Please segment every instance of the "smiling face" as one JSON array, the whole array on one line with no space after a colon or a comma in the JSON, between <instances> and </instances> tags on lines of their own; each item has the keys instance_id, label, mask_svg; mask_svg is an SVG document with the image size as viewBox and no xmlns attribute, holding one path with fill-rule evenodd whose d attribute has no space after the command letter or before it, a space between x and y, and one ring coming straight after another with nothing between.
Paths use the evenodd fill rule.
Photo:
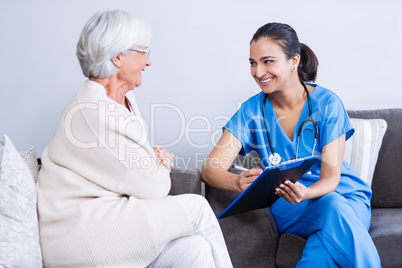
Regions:
<instances>
[{"instance_id":1,"label":"smiling face","mask_svg":"<svg viewBox=\"0 0 402 268\"><path fill-rule=\"evenodd\" d=\"M119 54L120 64L121 64L117 77L122 81L124 81L129 89L133 89L140 86L142 82L142 73L146 68L152 64L151 60L147 57L146 57L144 52L130 50L126 53ZM142 49L146 49L146 47L138 47Z\"/></svg>"},{"instance_id":2,"label":"smiling face","mask_svg":"<svg viewBox=\"0 0 402 268\"><path fill-rule=\"evenodd\" d=\"M293 68L297 68L300 57L301 56L297 55L289 60L282 48L275 41L265 38L261 38L252 42L250 46L250 62L251 74L264 93L268 94L286 89L298 80L297 71L293 71Z\"/></svg>"}]
</instances>

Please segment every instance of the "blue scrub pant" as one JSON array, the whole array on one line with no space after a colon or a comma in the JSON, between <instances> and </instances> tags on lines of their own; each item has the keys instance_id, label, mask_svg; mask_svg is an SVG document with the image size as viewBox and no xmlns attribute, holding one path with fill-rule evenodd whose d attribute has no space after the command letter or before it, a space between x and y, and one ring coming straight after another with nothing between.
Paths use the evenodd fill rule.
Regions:
<instances>
[{"instance_id":1,"label":"blue scrub pant","mask_svg":"<svg viewBox=\"0 0 402 268\"><path fill-rule=\"evenodd\" d=\"M297 267L365 267L381 267L380 259L375 246L368 232L371 219L371 209L362 201L356 196L343 196L336 192L332 192L315 200L309 200L293 205L281 198L271 207L271 211L277 224L280 233L290 233L302 236L307 238L307 242L303 252L301 260L298 262Z\"/></svg>"}]
</instances>

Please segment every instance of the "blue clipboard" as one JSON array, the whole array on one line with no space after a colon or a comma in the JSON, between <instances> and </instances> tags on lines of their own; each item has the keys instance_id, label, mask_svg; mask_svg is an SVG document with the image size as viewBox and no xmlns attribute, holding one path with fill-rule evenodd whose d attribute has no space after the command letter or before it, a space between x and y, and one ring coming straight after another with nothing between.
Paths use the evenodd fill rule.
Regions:
<instances>
[{"instance_id":1,"label":"blue clipboard","mask_svg":"<svg viewBox=\"0 0 402 268\"><path fill-rule=\"evenodd\" d=\"M275 189L282 183L287 180L294 182L294 183L306 173L321 157L316 155L288 161L275 166L265 168L261 174L254 180L252 184L241 193L217 218L220 219L237 214L262 208L270 207L279 197L275 192Z\"/></svg>"}]
</instances>

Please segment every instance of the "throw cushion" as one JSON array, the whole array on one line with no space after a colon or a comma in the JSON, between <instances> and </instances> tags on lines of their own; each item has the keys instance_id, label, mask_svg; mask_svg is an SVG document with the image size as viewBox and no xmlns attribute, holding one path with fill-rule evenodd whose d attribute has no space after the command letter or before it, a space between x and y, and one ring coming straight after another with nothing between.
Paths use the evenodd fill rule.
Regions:
<instances>
[{"instance_id":1,"label":"throw cushion","mask_svg":"<svg viewBox=\"0 0 402 268\"><path fill-rule=\"evenodd\" d=\"M30 171L8 137L6 135L0 142L0 227L0 267L42 267L42 260L39 242L39 237L36 202L37 198L35 183Z\"/></svg>"},{"instance_id":2,"label":"throw cushion","mask_svg":"<svg viewBox=\"0 0 402 268\"><path fill-rule=\"evenodd\" d=\"M387 124L385 120L381 119L361 119L351 118L351 121L355 129L355 133L346 143L344 160L349 163L352 169L356 172L357 176L364 180L371 187L374 172L383 138L387 128Z\"/></svg>"}]
</instances>

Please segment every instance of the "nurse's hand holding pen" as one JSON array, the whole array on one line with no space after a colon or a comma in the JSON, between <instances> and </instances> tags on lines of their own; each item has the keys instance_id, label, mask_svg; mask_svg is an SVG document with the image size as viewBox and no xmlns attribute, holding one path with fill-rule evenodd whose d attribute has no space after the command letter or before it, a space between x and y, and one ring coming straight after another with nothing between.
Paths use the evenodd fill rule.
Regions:
<instances>
[{"instance_id":1,"label":"nurse's hand holding pen","mask_svg":"<svg viewBox=\"0 0 402 268\"><path fill-rule=\"evenodd\" d=\"M238 185L241 190L243 191L260 175L262 171L262 169L250 169L248 170L242 171L239 175L240 177L238 181Z\"/></svg>"}]
</instances>

